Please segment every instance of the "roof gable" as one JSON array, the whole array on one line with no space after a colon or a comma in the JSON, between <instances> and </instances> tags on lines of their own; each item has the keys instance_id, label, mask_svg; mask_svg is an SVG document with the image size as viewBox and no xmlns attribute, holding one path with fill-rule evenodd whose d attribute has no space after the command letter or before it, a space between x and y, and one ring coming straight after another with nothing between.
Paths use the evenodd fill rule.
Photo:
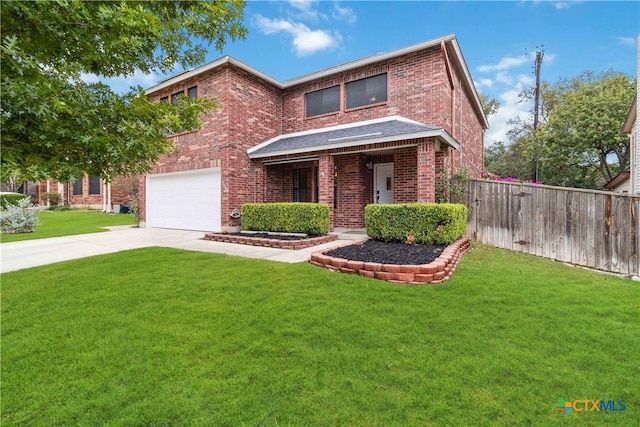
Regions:
<instances>
[{"instance_id":1,"label":"roof gable","mask_svg":"<svg viewBox=\"0 0 640 427\"><path fill-rule=\"evenodd\" d=\"M263 80L280 89L284 89L325 77L401 56L414 52L435 47L448 45L453 51L455 60L462 69L464 77L463 81L470 92L473 103L484 128L488 128L488 122L483 110L479 97L454 34L450 34L436 38L385 53L371 55L366 57L324 69L319 71L281 82L230 56L225 56L195 69L184 71L163 81L147 90L146 94L150 94L218 67L228 64L235 66Z\"/></svg>"}]
</instances>

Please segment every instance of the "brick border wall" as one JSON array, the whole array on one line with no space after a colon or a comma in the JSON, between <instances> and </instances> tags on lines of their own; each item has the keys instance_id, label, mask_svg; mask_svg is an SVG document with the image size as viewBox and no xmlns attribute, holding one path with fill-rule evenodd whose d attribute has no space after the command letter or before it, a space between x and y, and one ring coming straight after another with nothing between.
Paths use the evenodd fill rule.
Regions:
<instances>
[{"instance_id":1,"label":"brick border wall","mask_svg":"<svg viewBox=\"0 0 640 427\"><path fill-rule=\"evenodd\" d=\"M432 263L420 265L398 265L374 263L335 258L324 254L336 248L335 247L314 252L311 256L310 263L316 266L343 273L356 274L365 277L378 279L393 283L419 285L440 283L449 279L455 270L461 257L470 247L470 241L469 237L464 237L449 245ZM348 244L363 244L366 239Z\"/></svg>"},{"instance_id":2,"label":"brick border wall","mask_svg":"<svg viewBox=\"0 0 640 427\"><path fill-rule=\"evenodd\" d=\"M337 235L328 235L298 240L285 240L233 235L227 234L207 233L204 237L205 240L220 242L269 247L274 248L292 250L298 250L337 240Z\"/></svg>"}]
</instances>

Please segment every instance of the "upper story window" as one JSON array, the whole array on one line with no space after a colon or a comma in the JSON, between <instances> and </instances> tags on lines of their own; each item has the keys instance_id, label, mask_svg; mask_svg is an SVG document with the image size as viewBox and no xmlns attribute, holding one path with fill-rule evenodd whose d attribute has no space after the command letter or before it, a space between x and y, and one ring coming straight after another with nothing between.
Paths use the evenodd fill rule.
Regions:
<instances>
[{"instance_id":1,"label":"upper story window","mask_svg":"<svg viewBox=\"0 0 640 427\"><path fill-rule=\"evenodd\" d=\"M160 98L160 102L168 102L169 100L168 96L167 96Z\"/></svg>"},{"instance_id":2,"label":"upper story window","mask_svg":"<svg viewBox=\"0 0 640 427\"><path fill-rule=\"evenodd\" d=\"M90 177L89 182L89 195L99 195L100 193L100 178L98 177Z\"/></svg>"},{"instance_id":3,"label":"upper story window","mask_svg":"<svg viewBox=\"0 0 640 427\"><path fill-rule=\"evenodd\" d=\"M365 78L347 83L345 84L346 96L346 109L369 105L387 101L387 74L385 73L374 76Z\"/></svg>"},{"instance_id":4,"label":"upper story window","mask_svg":"<svg viewBox=\"0 0 640 427\"><path fill-rule=\"evenodd\" d=\"M305 95L306 117L310 117L327 113L339 111L340 109L340 85L307 93Z\"/></svg>"},{"instance_id":5,"label":"upper story window","mask_svg":"<svg viewBox=\"0 0 640 427\"><path fill-rule=\"evenodd\" d=\"M190 98L195 99L197 98L197 86L193 86L193 87L188 88L187 92L187 96Z\"/></svg>"},{"instance_id":6,"label":"upper story window","mask_svg":"<svg viewBox=\"0 0 640 427\"><path fill-rule=\"evenodd\" d=\"M183 95L185 93L182 91L178 92L177 92L171 95L171 102L172 104L175 103L179 95Z\"/></svg>"}]
</instances>

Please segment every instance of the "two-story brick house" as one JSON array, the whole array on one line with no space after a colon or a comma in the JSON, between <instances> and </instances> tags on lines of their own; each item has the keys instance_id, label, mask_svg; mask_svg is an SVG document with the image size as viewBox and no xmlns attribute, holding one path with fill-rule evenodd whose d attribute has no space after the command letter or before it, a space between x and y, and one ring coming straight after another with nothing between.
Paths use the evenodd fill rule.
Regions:
<instances>
[{"instance_id":1,"label":"two-story brick house","mask_svg":"<svg viewBox=\"0 0 640 427\"><path fill-rule=\"evenodd\" d=\"M472 80L454 35L449 35L383 54L377 54L283 82L278 81L229 56L173 77L147 90L150 99L169 102L180 93L190 96L217 98L220 108L203 117L203 129L170 136L178 149L175 153L163 156L141 182L141 226L214 231L235 229L241 222L231 214L249 202L308 201L328 204L331 212L331 227L359 228L364 226L364 208L368 203L434 202L436 180L445 171L466 167L473 176L478 176L483 169L483 134L488 125Z\"/></svg>"}]
</instances>

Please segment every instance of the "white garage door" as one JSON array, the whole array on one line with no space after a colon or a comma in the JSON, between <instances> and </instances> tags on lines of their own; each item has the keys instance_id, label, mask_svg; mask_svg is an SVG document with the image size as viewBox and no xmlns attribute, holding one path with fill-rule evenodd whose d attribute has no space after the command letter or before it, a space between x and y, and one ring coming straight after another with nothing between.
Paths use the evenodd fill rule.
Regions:
<instances>
[{"instance_id":1,"label":"white garage door","mask_svg":"<svg viewBox=\"0 0 640 427\"><path fill-rule=\"evenodd\" d=\"M166 174L149 175L146 178L146 227L207 231L221 231L221 173L219 168Z\"/></svg>"}]
</instances>

